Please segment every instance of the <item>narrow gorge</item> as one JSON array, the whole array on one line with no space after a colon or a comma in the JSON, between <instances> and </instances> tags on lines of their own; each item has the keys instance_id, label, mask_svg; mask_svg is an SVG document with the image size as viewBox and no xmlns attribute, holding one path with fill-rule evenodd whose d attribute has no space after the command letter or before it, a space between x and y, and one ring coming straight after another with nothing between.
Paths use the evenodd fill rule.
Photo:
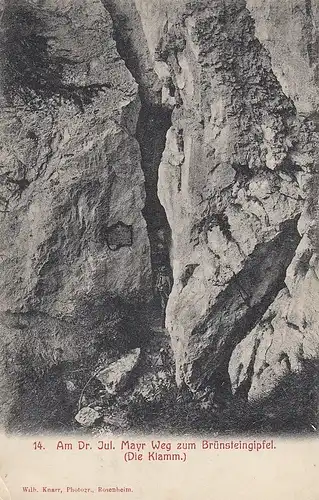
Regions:
<instances>
[{"instance_id":1,"label":"narrow gorge","mask_svg":"<svg viewBox=\"0 0 319 500\"><path fill-rule=\"evenodd\" d=\"M292 0L279 5L273 0L41 0L1 0L0 175L0 266L1 270L0 321L1 338L0 371L1 425L10 432L72 431L105 432L312 432L318 425L319 341L318 196L319 114L318 32L319 8L310 1Z\"/></svg>"}]
</instances>

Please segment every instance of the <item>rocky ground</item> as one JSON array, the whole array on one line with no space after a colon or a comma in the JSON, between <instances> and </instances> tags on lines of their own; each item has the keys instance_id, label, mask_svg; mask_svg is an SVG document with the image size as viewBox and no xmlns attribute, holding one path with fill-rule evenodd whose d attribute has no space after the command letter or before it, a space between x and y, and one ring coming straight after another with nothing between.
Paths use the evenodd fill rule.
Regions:
<instances>
[{"instance_id":1,"label":"rocky ground","mask_svg":"<svg viewBox=\"0 0 319 500\"><path fill-rule=\"evenodd\" d=\"M204 432L214 434L236 434L269 433L274 434L315 433L318 419L319 372L317 363L309 363L303 373L288 377L262 404L250 403L242 396L233 397L228 388L216 390L208 389L192 393L186 386L177 387L175 377L175 366L168 333L163 327L156 302L145 317L146 332L141 347L133 349L120 358L112 358L106 350L94 357L75 362L58 361L49 369L43 366L43 373L33 372L25 368L22 379L20 367L20 384L11 413L7 430L16 433L29 434L55 432L70 434L85 433L96 436L108 434L139 433L190 434L199 435Z\"/></svg>"}]
</instances>

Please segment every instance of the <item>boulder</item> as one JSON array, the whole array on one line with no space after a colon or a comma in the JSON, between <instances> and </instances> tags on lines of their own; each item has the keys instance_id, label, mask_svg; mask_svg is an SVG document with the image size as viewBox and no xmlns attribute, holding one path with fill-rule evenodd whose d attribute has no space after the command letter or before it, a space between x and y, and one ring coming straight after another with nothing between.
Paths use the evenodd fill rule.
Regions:
<instances>
[{"instance_id":1,"label":"boulder","mask_svg":"<svg viewBox=\"0 0 319 500\"><path fill-rule=\"evenodd\" d=\"M98 373L96 377L104 386L107 391L111 394L116 394L122 391L128 383L130 379L132 372L137 365L140 357L140 348L137 348L130 351L129 353L118 360L112 363L107 367Z\"/></svg>"},{"instance_id":2,"label":"boulder","mask_svg":"<svg viewBox=\"0 0 319 500\"><path fill-rule=\"evenodd\" d=\"M92 408L88 407L84 407L79 411L75 417L75 419L81 426L86 427L90 427L96 423L100 418L101 416L99 412Z\"/></svg>"}]
</instances>

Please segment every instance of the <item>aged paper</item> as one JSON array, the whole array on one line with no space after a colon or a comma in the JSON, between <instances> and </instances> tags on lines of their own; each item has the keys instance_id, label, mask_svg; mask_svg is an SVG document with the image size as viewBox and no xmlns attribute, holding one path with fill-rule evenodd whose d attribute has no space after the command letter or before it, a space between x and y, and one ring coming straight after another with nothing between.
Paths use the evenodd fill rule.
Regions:
<instances>
[{"instance_id":1,"label":"aged paper","mask_svg":"<svg viewBox=\"0 0 319 500\"><path fill-rule=\"evenodd\" d=\"M126 441L129 437L125 436L112 441L117 449L113 451L96 451L98 440L92 439L82 439L92 445L92 450L79 451L77 447L78 438L63 439L64 442L73 443L75 450L59 452L54 450L60 438L41 438L47 449L40 453L32 451L32 439L21 438L1 443L2 483L1 496L2 500L30 498L34 499L62 498L104 498L113 497L141 499L170 499L214 498L226 500L233 496L239 499L274 498L318 499L318 440L288 440L276 439L276 450L255 452L243 451L205 451L201 449L202 440L181 438L185 442L196 443L198 449L187 452L187 462L157 461L149 461L145 455L145 460L126 463L120 450L122 440ZM136 443L152 443L148 436L130 439ZM177 445L177 439L160 437L160 440Z\"/></svg>"}]
</instances>

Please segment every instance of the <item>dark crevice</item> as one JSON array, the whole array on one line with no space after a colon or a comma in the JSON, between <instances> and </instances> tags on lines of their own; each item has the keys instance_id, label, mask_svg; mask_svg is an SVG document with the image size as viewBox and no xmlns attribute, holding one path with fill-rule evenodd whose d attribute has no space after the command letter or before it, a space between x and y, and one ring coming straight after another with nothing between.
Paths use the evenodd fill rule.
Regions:
<instances>
[{"instance_id":1,"label":"dark crevice","mask_svg":"<svg viewBox=\"0 0 319 500\"><path fill-rule=\"evenodd\" d=\"M312 15L312 1L310 0L305 0L305 8L307 16L311 17Z\"/></svg>"},{"instance_id":2,"label":"dark crevice","mask_svg":"<svg viewBox=\"0 0 319 500\"><path fill-rule=\"evenodd\" d=\"M126 66L138 84L141 107L136 129L136 138L140 146L141 156L141 166L144 173L146 198L144 208L142 212L146 222L151 250L151 259L154 283L154 287L158 273L166 273L172 281L172 272L170 260L171 236L171 230L163 207L160 202L157 191L158 179L158 171L166 141L166 134L171 125L171 118L172 110L161 104L161 91L156 92L147 87L142 74L141 61L131 40L131 33L132 29L129 24L130 20L124 14L117 11L117 6L110 0L104 0L105 5L113 20L114 36L118 51ZM175 94L175 88L171 85L169 92Z\"/></svg>"},{"instance_id":3,"label":"dark crevice","mask_svg":"<svg viewBox=\"0 0 319 500\"><path fill-rule=\"evenodd\" d=\"M254 345L250 361L247 369L245 378L243 382L242 382L236 392L236 396L245 400L248 400L248 397L249 391L251 387L251 381L254 374L255 363L259 346L260 346L261 339L257 337L254 342ZM243 366L244 365L240 364L240 365L242 371Z\"/></svg>"},{"instance_id":4,"label":"dark crevice","mask_svg":"<svg viewBox=\"0 0 319 500\"><path fill-rule=\"evenodd\" d=\"M136 137L140 145L142 160L142 167L145 177L145 183L146 199L143 214L147 224L148 232L151 248L151 255L153 272L156 273L159 267L164 266L170 271L170 260L171 230L167 220L165 211L159 200L157 191L158 177L158 169L165 146L166 134L171 125L171 112L167 109L156 106L150 106L143 102L141 95L142 106L137 126Z\"/></svg>"},{"instance_id":5,"label":"dark crevice","mask_svg":"<svg viewBox=\"0 0 319 500\"><path fill-rule=\"evenodd\" d=\"M283 352L280 356L278 361L282 364L284 363L286 366L288 371L291 372L291 363L288 354Z\"/></svg>"},{"instance_id":6,"label":"dark crevice","mask_svg":"<svg viewBox=\"0 0 319 500\"><path fill-rule=\"evenodd\" d=\"M185 268L185 269L180 279L181 283L183 288L185 288L188 283L188 282L193 275L193 274L195 270L199 265L200 264L188 264Z\"/></svg>"}]
</instances>

